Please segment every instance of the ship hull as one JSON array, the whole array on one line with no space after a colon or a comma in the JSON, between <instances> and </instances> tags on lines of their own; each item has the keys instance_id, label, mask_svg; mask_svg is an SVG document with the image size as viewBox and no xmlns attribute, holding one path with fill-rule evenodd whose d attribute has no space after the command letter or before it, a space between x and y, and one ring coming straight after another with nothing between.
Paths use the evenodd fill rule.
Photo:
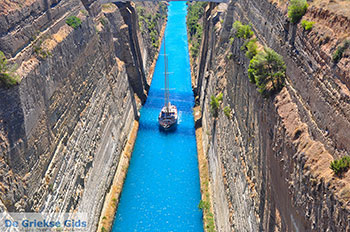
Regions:
<instances>
[{"instance_id":1,"label":"ship hull","mask_svg":"<svg viewBox=\"0 0 350 232\"><path fill-rule=\"evenodd\" d=\"M163 107L159 115L158 119L159 127L163 129L164 130L170 130L175 127L176 127L177 123L178 116L177 115L177 110L176 106L172 105L169 103L168 107Z\"/></svg>"}]
</instances>

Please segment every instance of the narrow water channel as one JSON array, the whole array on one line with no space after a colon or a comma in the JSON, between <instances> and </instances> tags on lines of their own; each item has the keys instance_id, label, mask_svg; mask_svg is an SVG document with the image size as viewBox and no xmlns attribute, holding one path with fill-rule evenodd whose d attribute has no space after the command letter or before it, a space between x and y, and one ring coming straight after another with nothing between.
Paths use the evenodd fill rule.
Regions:
<instances>
[{"instance_id":1,"label":"narrow water channel","mask_svg":"<svg viewBox=\"0 0 350 232\"><path fill-rule=\"evenodd\" d=\"M198 232L203 231L202 216L198 206L200 199L200 190L198 164L194 125L192 110L194 99L191 87L191 81L186 26L186 2L170 2L167 27L165 32L166 42L166 49L168 57L168 66L170 89L170 101L178 107L179 119L176 131L168 133L160 132L158 126L157 117L164 103L164 57L159 55L148 98L146 103L141 110L140 126L134 150L125 182L113 227L113 232L120 231L124 232L131 231L194 231ZM161 54L164 48L162 43Z\"/></svg>"}]
</instances>

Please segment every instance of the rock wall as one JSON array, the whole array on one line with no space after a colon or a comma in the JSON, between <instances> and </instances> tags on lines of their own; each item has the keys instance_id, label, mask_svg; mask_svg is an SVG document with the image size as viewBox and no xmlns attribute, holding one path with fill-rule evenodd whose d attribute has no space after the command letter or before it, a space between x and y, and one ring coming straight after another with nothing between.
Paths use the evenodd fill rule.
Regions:
<instances>
[{"instance_id":1,"label":"rock wall","mask_svg":"<svg viewBox=\"0 0 350 232\"><path fill-rule=\"evenodd\" d=\"M195 73L196 80L194 88L200 91L197 94L202 111L203 143L208 156L213 189L214 207L218 231L347 231L350 227L348 220L349 212L349 172L340 178L334 175L328 166L333 159L349 153L349 89L348 81L350 64L349 58L345 57L336 66L331 60L331 56L337 45L341 43L344 36L341 32L342 27L350 22L349 18L337 16L331 13L333 21L325 20L326 14L315 6L311 7L305 17L317 22L311 32L304 32L300 26L290 24L286 16L286 8L267 0L252 1L244 0L233 0L228 4L212 5L209 16L203 19L203 27L208 30L204 34L200 57L195 65L204 69L202 73ZM241 48L243 41L236 38L231 45L229 39L233 36L232 23L237 20L251 25L260 43L272 48L283 56L287 66L287 86L277 95L269 99L263 99L257 91L255 85L250 83L247 74L249 62ZM217 120L212 119L209 108L210 96L223 92L224 98L222 107L229 106L232 110L232 118L228 117L221 111Z\"/></svg>"},{"instance_id":2,"label":"rock wall","mask_svg":"<svg viewBox=\"0 0 350 232\"><path fill-rule=\"evenodd\" d=\"M139 44L142 49L140 49L141 55L144 61L143 63L144 67L143 67L146 77L150 78L153 63L151 58L150 60L147 56L153 57L157 55L159 49L160 49L159 45L161 41L160 42L159 36L164 28L162 28L162 24L159 23L154 25L155 27L151 28L153 25L147 25L146 17L152 15L154 21L159 21L163 23L166 21L167 7L168 3L164 2L158 2L158 6L151 2L144 1L146 2L135 2L135 7L138 19L138 24L137 28L140 29L136 32L138 33L138 38L144 38L139 40ZM153 43L152 36L152 32L157 40Z\"/></svg>"},{"instance_id":3,"label":"rock wall","mask_svg":"<svg viewBox=\"0 0 350 232\"><path fill-rule=\"evenodd\" d=\"M135 72L129 67L136 67L141 70L145 67L144 63L152 63L156 53L144 56L140 54L149 51L139 45L138 41L149 40L138 36L137 16L133 7L129 4L100 6L96 1L63 0L59 1L26 1L22 6L7 0L0 4L0 50L4 51L11 64L18 64L17 73L22 80L19 85L7 88L0 87L0 198L7 211L72 212L76 210L87 213L90 220L89 231L93 231L97 224L104 196L110 185L134 119L138 119L138 108L140 103L135 99L134 91L139 97L143 94L145 100L147 92L147 83L143 72ZM65 19L73 14L82 20L81 25L74 29L66 24ZM156 22L159 29L164 22L165 18ZM126 6L132 12L129 16L124 14ZM155 9L159 5L151 3Z\"/></svg>"}]
</instances>

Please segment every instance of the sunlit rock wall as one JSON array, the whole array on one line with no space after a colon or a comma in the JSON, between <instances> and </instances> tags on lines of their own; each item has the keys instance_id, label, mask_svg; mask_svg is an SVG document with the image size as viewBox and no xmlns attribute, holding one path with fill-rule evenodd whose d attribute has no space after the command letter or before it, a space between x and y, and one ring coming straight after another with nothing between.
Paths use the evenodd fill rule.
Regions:
<instances>
[{"instance_id":1,"label":"sunlit rock wall","mask_svg":"<svg viewBox=\"0 0 350 232\"><path fill-rule=\"evenodd\" d=\"M348 188L349 173L340 178L335 176L329 168L330 162L335 158L349 153L349 98L349 59L346 55L337 66L332 62L331 57L335 49L343 40L343 29L348 27L350 20L346 17L322 11L315 6L310 7L304 18L317 22L311 32L306 32L299 26L290 24L286 16L286 8L266 0L260 1L237 0L227 4L211 5L210 16L203 18L204 31L200 57L194 65L204 72L195 73L196 80L195 84L203 113L203 141L209 161L216 222L220 231L315 231L345 231L349 229ZM241 48L244 42L236 37L231 45L229 39L233 36L232 23L237 20L251 25L259 41L262 45L271 47L283 56L287 66L287 86L277 95L269 99L263 99L249 80L247 73L249 62ZM225 95L222 107L230 106L233 115L230 119L221 111L217 121L212 118L209 107L210 97L221 92Z\"/></svg>"}]
</instances>

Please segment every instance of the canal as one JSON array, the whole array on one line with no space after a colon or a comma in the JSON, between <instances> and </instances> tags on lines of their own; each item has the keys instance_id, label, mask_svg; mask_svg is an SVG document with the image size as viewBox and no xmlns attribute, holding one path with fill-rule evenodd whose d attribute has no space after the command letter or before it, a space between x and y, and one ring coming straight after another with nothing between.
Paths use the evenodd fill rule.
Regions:
<instances>
[{"instance_id":1,"label":"canal","mask_svg":"<svg viewBox=\"0 0 350 232\"><path fill-rule=\"evenodd\" d=\"M192 108L194 104L194 97L192 91L186 27L186 21L187 7L185 2L170 2L167 27L165 31L170 89L170 101L177 106L179 114L178 125L176 131L167 133L159 131L157 117L164 103L164 57L159 55L147 101L141 110L140 124L136 142L113 226L113 232L140 231L203 231L202 214L198 207L200 199L200 189L196 142ZM162 42L161 55L164 48Z\"/></svg>"}]
</instances>

